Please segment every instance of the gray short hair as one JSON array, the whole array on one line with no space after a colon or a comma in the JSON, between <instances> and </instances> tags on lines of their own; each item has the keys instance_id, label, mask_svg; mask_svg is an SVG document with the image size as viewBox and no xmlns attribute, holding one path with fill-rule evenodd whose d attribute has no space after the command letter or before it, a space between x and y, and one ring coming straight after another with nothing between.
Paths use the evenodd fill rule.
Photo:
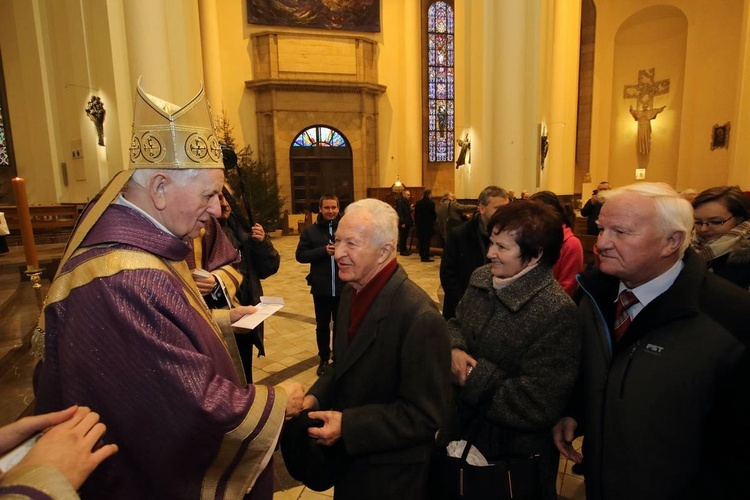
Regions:
<instances>
[{"instance_id":1,"label":"gray short hair","mask_svg":"<svg viewBox=\"0 0 750 500\"><path fill-rule=\"evenodd\" d=\"M192 168L190 169L159 169L141 168L134 170L129 182L134 183L141 187L146 187L150 177L158 173L161 173L169 176L174 179L177 183L183 186L196 177L201 169Z\"/></svg>"},{"instance_id":2,"label":"gray short hair","mask_svg":"<svg viewBox=\"0 0 750 500\"><path fill-rule=\"evenodd\" d=\"M656 218L655 223L665 235L675 232L682 232L685 236L679 252L680 259L689 245L694 222L692 206L688 201L681 197L679 193L666 183L652 182L641 182L609 190L602 197L605 203L617 198L626 193L634 193L653 200L656 210Z\"/></svg>"},{"instance_id":3,"label":"gray short hair","mask_svg":"<svg viewBox=\"0 0 750 500\"><path fill-rule=\"evenodd\" d=\"M392 243L395 249L398 236L398 216L394 208L390 205L380 200L372 198L366 198L348 205L345 211L345 215L360 213L365 213L370 215L373 223L373 235L374 243L378 245L384 245L387 243Z\"/></svg>"},{"instance_id":4,"label":"gray short hair","mask_svg":"<svg viewBox=\"0 0 750 500\"><path fill-rule=\"evenodd\" d=\"M492 197L497 197L507 199L509 199L509 195L506 190L498 186L491 185L483 189L479 195L477 202L485 206L489 205L490 199Z\"/></svg>"}]
</instances>

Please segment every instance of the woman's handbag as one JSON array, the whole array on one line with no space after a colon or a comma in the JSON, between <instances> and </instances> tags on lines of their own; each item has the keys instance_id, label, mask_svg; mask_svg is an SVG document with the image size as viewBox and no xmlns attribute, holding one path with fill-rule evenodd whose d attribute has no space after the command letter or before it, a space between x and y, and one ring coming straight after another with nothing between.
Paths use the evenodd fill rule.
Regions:
<instances>
[{"instance_id":1,"label":"woman's handbag","mask_svg":"<svg viewBox=\"0 0 750 500\"><path fill-rule=\"evenodd\" d=\"M463 499L538 500L541 496L537 456L530 457L510 456L490 461L488 466L477 466L469 464L466 459L472 444L468 441L460 458L448 456L444 447L433 454L430 479L436 496L443 499Z\"/></svg>"},{"instance_id":2,"label":"woman's handbag","mask_svg":"<svg viewBox=\"0 0 750 500\"><path fill-rule=\"evenodd\" d=\"M473 443L478 442L478 438L483 435L493 441L500 443L500 450L507 450L509 434L507 428L485 427L488 407L478 411L463 407L467 411L464 415L465 432L460 433L466 441L460 458L448 454L446 447L440 447L434 451L431 458L430 473L431 498L448 499L539 500L542 496L539 469L539 455L526 456L510 453L499 453L489 460L487 466L473 465L467 461ZM493 430L490 434L483 434L483 430Z\"/></svg>"}]
</instances>

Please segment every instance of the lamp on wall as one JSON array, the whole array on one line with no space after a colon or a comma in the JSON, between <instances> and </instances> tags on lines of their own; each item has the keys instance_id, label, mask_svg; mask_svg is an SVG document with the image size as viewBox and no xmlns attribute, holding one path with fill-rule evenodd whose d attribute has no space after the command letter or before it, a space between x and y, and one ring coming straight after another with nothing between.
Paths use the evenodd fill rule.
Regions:
<instances>
[{"instance_id":1,"label":"lamp on wall","mask_svg":"<svg viewBox=\"0 0 750 500\"><path fill-rule=\"evenodd\" d=\"M397 175L397 179L391 187L391 191L394 193L402 193L405 189L403 184L400 180L398 174Z\"/></svg>"}]
</instances>

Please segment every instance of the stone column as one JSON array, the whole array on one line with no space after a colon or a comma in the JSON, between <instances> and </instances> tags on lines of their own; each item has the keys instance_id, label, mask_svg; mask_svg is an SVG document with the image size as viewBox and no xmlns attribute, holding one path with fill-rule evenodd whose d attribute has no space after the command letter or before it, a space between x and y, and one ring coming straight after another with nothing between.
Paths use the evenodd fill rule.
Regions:
<instances>
[{"instance_id":1,"label":"stone column","mask_svg":"<svg viewBox=\"0 0 750 500\"><path fill-rule=\"evenodd\" d=\"M537 90L539 39L539 1L510 0L501 2L485 1L476 14L482 17L481 95L472 102L472 117L479 117L476 136L472 138L472 157L471 190L477 193L489 183L515 189L517 193L522 189L534 189L536 180Z\"/></svg>"},{"instance_id":2,"label":"stone column","mask_svg":"<svg viewBox=\"0 0 750 500\"><path fill-rule=\"evenodd\" d=\"M223 108L222 85L222 79L219 44L218 19L216 0L199 0L200 33L203 64L203 79L208 99L214 116L221 115Z\"/></svg>"},{"instance_id":3,"label":"stone column","mask_svg":"<svg viewBox=\"0 0 750 500\"><path fill-rule=\"evenodd\" d=\"M183 105L196 94L203 79L203 69L198 4L193 0L130 0L124 2L128 45L128 52L131 75L134 83L140 75L144 77L144 89L149 93L178 105Z\"/></svg>"},{"instance_id":4,"label":"stone column","mask_svg":"<svg viewBox=\"0 0 750 500\"><path fill-rule=\"evenodd\" d=\"M128 54L131 78L134 84L141 75L144 81L144 89L149 93L174 103L169 47L169 36L166 18L168 14L164 0L128 0L124 5L128 46Z\"/></svg>"}]
</instances>

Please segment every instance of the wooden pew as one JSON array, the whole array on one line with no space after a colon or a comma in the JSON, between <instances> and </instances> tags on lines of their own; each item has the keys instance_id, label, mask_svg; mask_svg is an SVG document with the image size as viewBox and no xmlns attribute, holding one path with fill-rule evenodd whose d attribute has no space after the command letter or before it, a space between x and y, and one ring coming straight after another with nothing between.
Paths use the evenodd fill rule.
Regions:
<instances>
[{"instance_id":1,"label":"wooden pew","mask_svg":"<svg viewBox=\"0 0 750 500\"><path fill-rule=\"evenodd\" d=\"M69 203L49 205L34 205L29 207L31 218L32 226L37 243L49 243L64 242L72 231L85 204ZM0 212L4 213L10 232L8 239L8 245L20 245L20 224L16 206L0 206Z\"/></svg>"}]
</instances>

